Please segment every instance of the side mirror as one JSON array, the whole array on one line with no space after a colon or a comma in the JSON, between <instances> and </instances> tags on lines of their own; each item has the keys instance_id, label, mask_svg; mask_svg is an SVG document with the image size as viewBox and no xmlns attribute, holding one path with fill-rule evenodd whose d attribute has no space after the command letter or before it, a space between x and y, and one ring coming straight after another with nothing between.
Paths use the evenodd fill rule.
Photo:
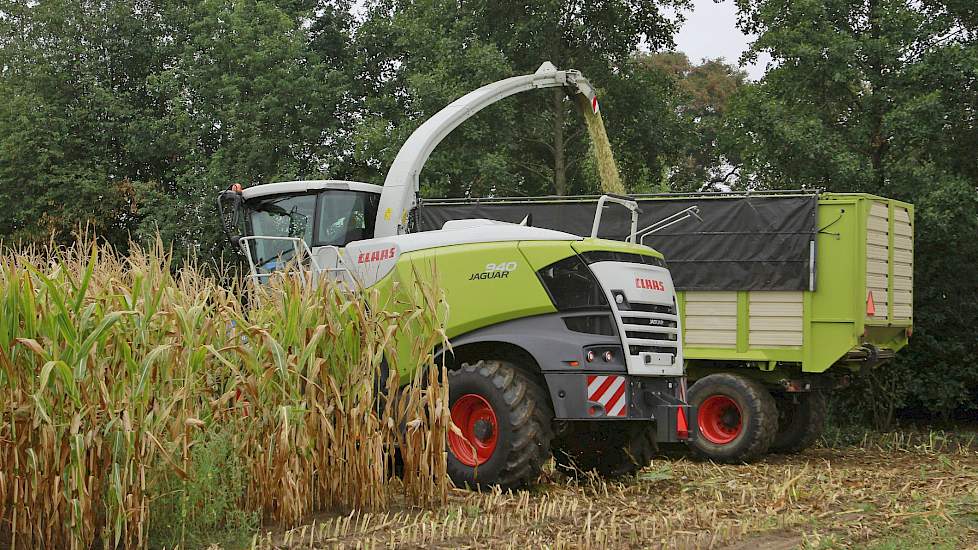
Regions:
<instances>
[{"instance_id":1,"label":"side mirror","mask_svg":"<svg viewBox=\"0 0 978 550\"><path fill-rule=\"evenodd\" d=\"M235 189L233 185L232 188L224 191L218 196L218 211L224 233L233 246L237 246L237 239L240 239L239 230L239 225L241 217L241 207L243 203L243 199L239 189Z\"/></svg>"}]
</instances>

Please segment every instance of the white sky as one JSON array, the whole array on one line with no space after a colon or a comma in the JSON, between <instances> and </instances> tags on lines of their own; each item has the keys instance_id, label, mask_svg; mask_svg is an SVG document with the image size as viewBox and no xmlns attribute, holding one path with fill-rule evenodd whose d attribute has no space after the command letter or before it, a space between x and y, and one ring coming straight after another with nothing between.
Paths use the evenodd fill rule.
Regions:
<instances>
[{"instance_id":1,"label":"white sky","mask_svg":"<svg viewBox=\"0 0 978 550\"><path fill-rule=\"evenodd\" d=\"M736 7L733 0L727 0L717 3L712 0L694 0L694 10L686 13L686 20L676 38L677 49L686 53L691 61L698 63L705 58L715 58L722 57L730 64L737 65L741 54L747 49L748 43L754 38L744 35L736 26ZM748 73L751 80L758 80L763 74L770 57L763 53L756 64L743 67Z\"/></svg>"}]
</instances>

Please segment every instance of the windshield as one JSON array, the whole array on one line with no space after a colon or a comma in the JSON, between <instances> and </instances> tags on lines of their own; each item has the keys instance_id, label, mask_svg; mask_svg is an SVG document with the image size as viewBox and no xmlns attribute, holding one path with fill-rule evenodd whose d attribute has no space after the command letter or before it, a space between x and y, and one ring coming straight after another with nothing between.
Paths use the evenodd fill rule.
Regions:
<instances>
[{"instance_id":1,"label":"windshield","mask_svg":"<svg viewBox=\"0 0 978 550\"><path fill-rule=\"evenodd\" d=\"M248 235L302 238L308 246L343 246L352 241L372 238L379 197L376 193L342 190L326 190L318 193L297 195L281 195L255 198L246 202ZM283 261L290 260L295 251L293 242L260 239L252 242L252 248L256 264L260 269L271 270L277 267L279 255Z\"/></svg>"},{"instance_id":2,"label":"windshield","mask_svg":"<svg viewBox=\"0 0 978 550\"><path fill-rule=\"evenodd\" d=\"M312 243L313 228L316 200L315 194L271 197L248 202L250 235L284 237L300 237L307 243ZM294 245L291 241L258 240L253 242L256 265L261 268L274 268L266 265L269 261L273 263L279 255L284 261L294 254Z\"/></svg>"}]
</instances>

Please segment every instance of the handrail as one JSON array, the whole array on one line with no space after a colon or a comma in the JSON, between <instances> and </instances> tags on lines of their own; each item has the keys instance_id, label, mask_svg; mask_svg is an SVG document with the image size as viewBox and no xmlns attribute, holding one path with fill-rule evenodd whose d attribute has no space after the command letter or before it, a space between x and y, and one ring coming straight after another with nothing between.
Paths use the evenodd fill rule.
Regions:
<instances>
[{"instance_id":1,"label":"handrail","mask_svg":"<svg viewBox=\"0 0 978 550\"><path fill-rule=\"evenodd\" d=\"M637 233L640 235L639 242L644 245L644 241L646 237L673 225L694 217L701 222L704 220L699 216L699 206L694 205L653 223Z\"/></svg>"},{"instance_id":2,"label":"handrail","mask_svg":"<svg viewBox=\"0 0 978 550\"><path fill-rule=\"evenodd\" d=\"M605 203L609 202L621 205L627 208L631 214L631 231L626 240L635 245L639 210L637 202L626 197L610 194L605 194L599 198L592 227L591 238L598 238L598 232Z\"/></svg>"},{"instance_id":3,"label":"handrail","mask_svg":"<svg viewBox=\"0 0 978 550\"><path fill-rule=\"evenodd\" d=\"M352 272L346 264L345 258L341 249L332 245L317 247L318 251L331 249L335 251L338 267L325 268L320 266L307 243L301 237L292 237L270 236L252 235L239 238L238 243L247 259L249 265L250 277L256 285L261 283L262 278L269 278L275 272L259 273L252 254L251 249L248 245L249 241L267 240L272 241L287 241L292 242L295 252L295 257L300 258L304 252L312 267L311 272L315 274L323 273L344 272L353 280Z\"/></svg>"}]
</instances>

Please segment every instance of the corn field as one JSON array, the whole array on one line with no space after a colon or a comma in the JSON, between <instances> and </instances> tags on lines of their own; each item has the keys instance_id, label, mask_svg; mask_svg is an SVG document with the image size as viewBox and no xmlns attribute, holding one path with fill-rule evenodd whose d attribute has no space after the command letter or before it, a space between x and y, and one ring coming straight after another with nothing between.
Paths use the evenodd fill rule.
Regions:
<instances>
[{"instance_id":1,"label":"corn field","mask_svg":"<svg viewBox=\"0 0 978 550\"><path fill-rule=\"evenodd\" d=\"M231 497L234 507L286 528L314 511L352 508L376 511L402 496L418 506L445 502L448 488L444 438L448 423L447 388L431 354L443 340L444 301L434 288L411 288L386 297L366 290L352 292L329 283L312 284L300 274L285 276L254 290L225 285L192 264L174 270L164 246L133 247L127 256L90 243L73 247L0 253L0 545L24 548L146 547L163 503L179 510L183 520L192 521L214 513L213 507L184 490L201 469L195 458L218 438L227 446L226 461L214 470L241 469L242 490ZM173 523L174 534L177 545L187 540ZM381 369L391 372L382 388ZM399 378L410 382L398 390Z\"/></svg>"}]
</instances>

